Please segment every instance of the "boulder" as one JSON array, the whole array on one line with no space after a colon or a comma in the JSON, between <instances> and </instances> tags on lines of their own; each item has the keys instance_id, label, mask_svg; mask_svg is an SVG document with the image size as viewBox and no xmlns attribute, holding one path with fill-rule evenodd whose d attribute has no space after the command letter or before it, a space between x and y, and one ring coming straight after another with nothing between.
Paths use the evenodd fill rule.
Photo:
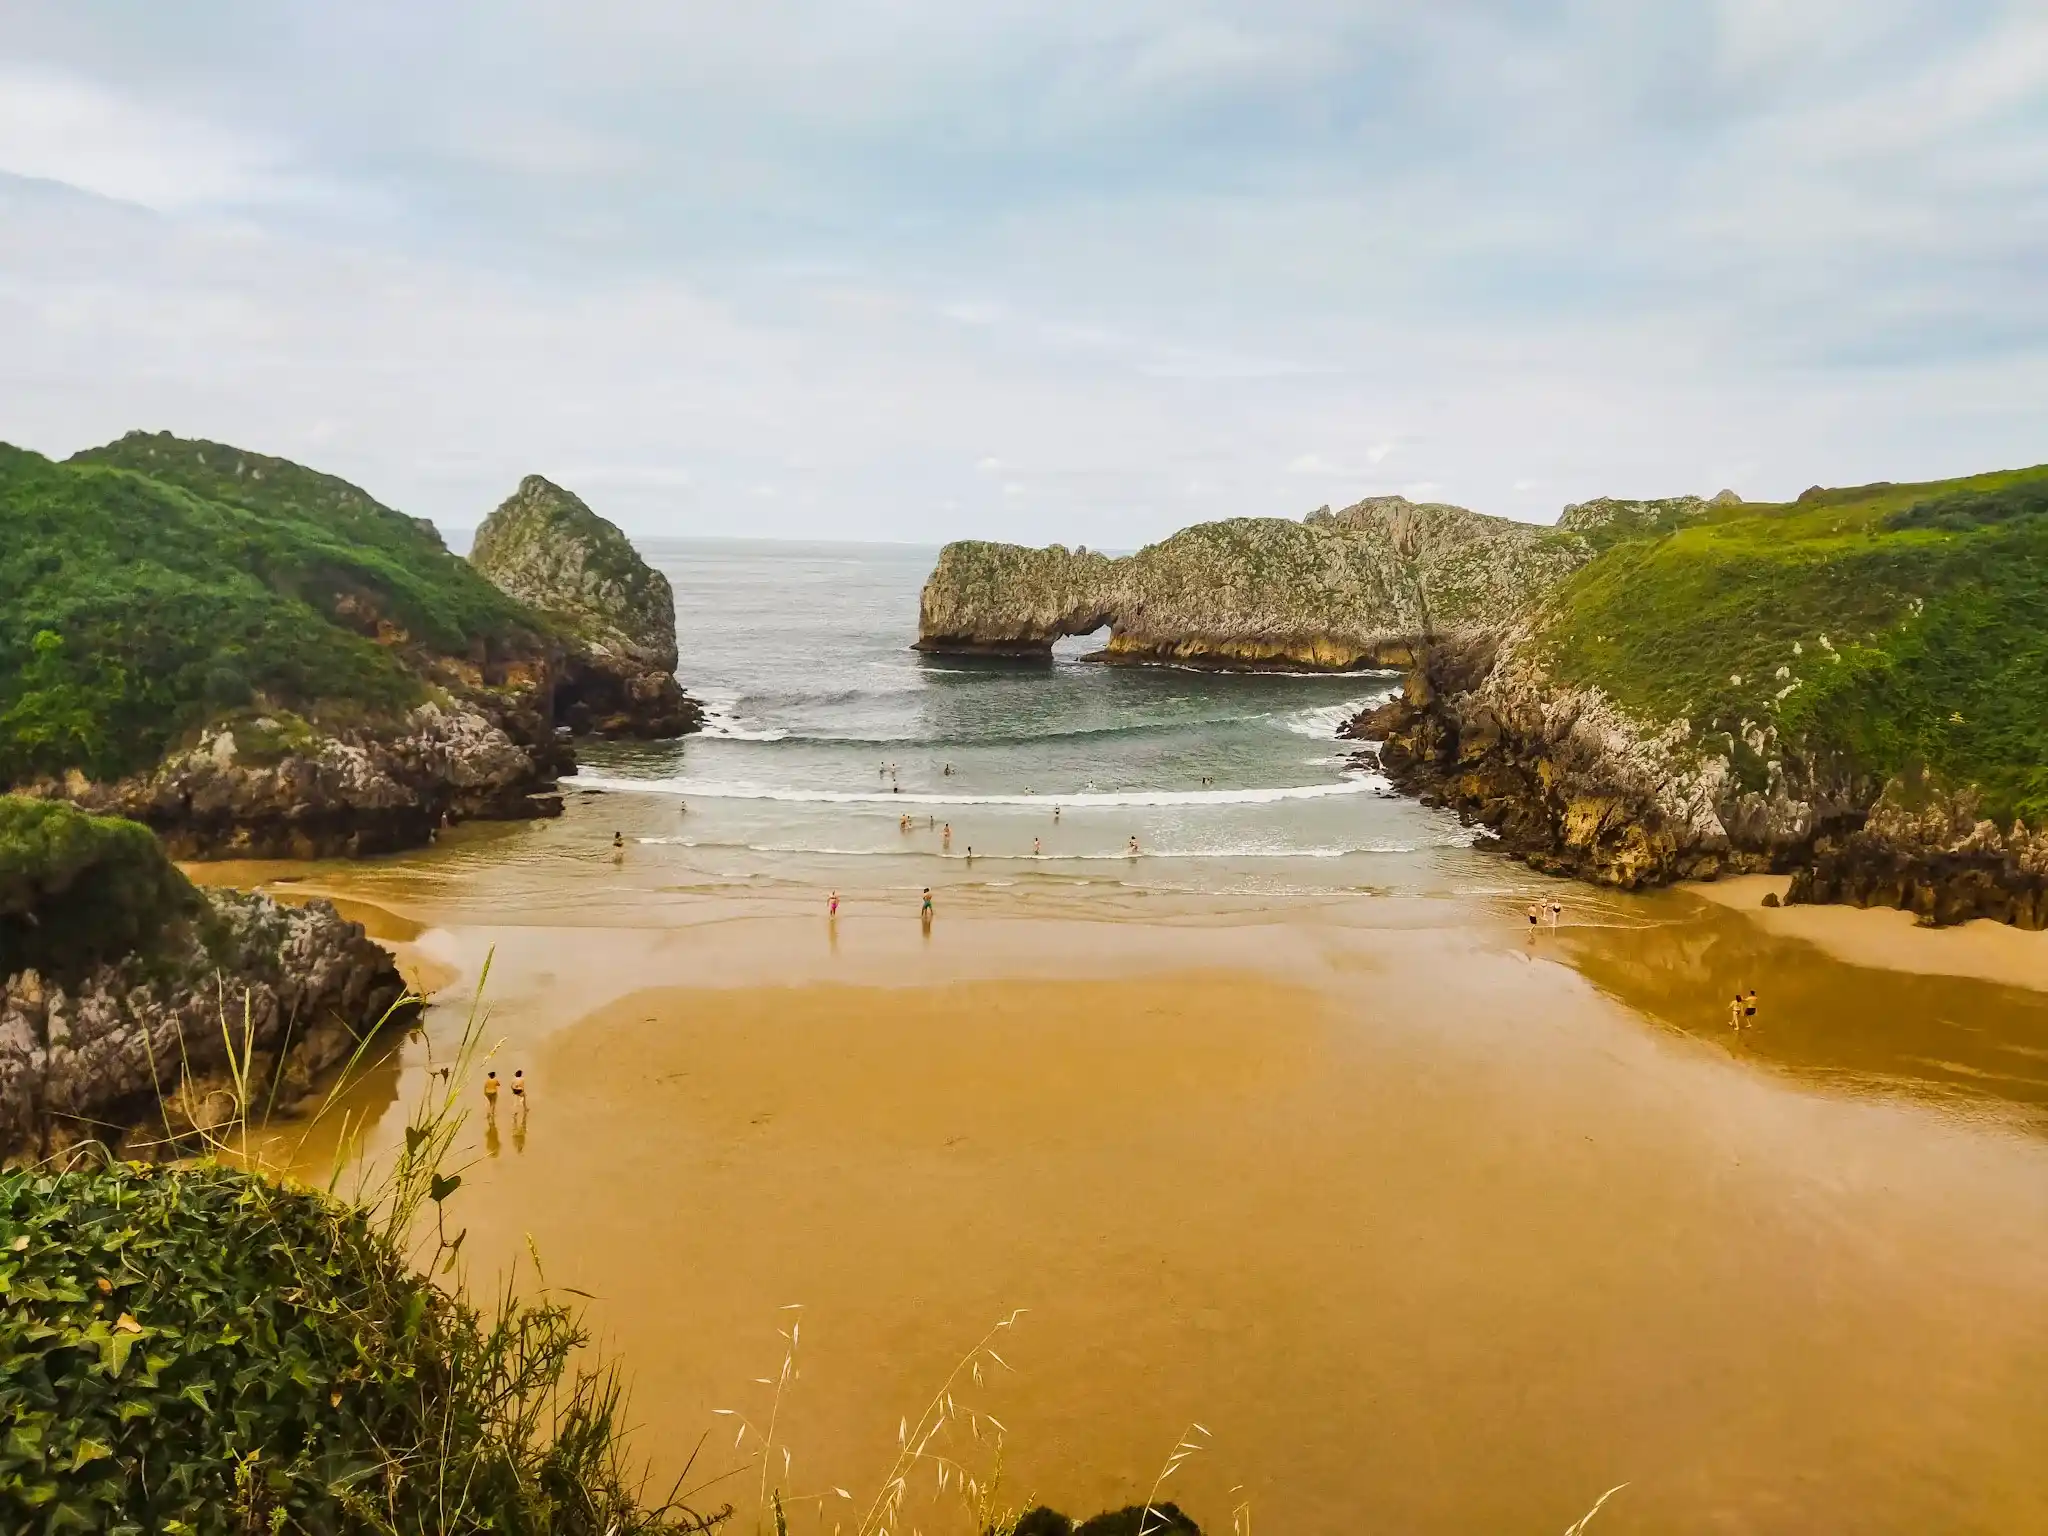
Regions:
<instances>
[{"instance_id":1,"label":"boulder","mask_svg":"<svg viewBox=\"0 0 2048 1536\"><path fill-rule=\"evenodd\" d=\"M674 676L678 661L674 597L668 579L644 560L619 528L596 513L576 495L538 475L529 475L478 529L470 562L499 589L539 611L563 636L566 652L554 702L554 718L578 734L664 739L682 735L701 727L702 709L684 693Z\"/></svg>"}]
</instances>

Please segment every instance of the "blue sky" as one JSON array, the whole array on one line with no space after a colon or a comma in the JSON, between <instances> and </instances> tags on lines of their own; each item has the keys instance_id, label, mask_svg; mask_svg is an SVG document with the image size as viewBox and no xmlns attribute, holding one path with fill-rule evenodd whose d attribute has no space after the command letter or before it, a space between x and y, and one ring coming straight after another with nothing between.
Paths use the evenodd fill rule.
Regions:
<instances>
[{"instance_id":1,"label":"blue sky","mask_svg":"<svg viewBox=\"0 0 2048 1536\"><path fill-rule=\"evenodd\" d=\"M1743 0L1533 4L1158 0L756 0L756 4L10 0L0 73L0 439L60 454L138 426L224 439L325 467L444 525L473 524L528 471L558 477L635 532L924 539L971 535L1129 546L1200 519L1306 510L1391 490L1547 522L1565 502L1603 493L1792 495L1809 484L1929 477L2048 460L2048 18L2040 3Z\"/></svg>"}]
</instances>

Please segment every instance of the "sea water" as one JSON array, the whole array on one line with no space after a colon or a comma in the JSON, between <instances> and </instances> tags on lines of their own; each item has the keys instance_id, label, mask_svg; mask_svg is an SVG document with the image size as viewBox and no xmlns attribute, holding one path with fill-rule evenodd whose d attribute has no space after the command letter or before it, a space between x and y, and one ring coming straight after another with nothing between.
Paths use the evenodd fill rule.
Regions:
<instances>
[{"instance_id":1,"label":"sea water","mask_svg":"<svg viewBox=\"0 0 2048 1536\"><path fill-rule=\"evenodd\" d=\"M700 873L906 884L938 879L1092 881L1230 891L1470 889L1501 877L1499 862L1473 855L1468 828L1392 793L1367 746L1338 739L1336 727L1398 686L1394 674L1223 673L1183 668L1114 666L1088 659L1104 636L1062 640L1049 664L916 653L919 592L938 551L898 545L647 539L639 548L674 584L683 684L708 707L705 730L677 742L586 744L572 790L655 796L676 808L666 827L639 819L634 845L701 851Z\"/></svg>"}]
</instances>

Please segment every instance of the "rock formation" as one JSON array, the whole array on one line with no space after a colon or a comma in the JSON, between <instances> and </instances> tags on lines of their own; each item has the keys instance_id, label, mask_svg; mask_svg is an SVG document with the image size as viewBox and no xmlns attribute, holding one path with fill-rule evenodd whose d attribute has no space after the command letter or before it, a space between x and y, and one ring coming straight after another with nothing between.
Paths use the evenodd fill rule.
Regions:
<instances>
[{"instance_id":1,"label":"rock formation","mask_svg":"<svg viewBox=\"0 0 2048 1536\"><path fill-rule=\"evenodd\" d=\"M1248 518L1198 525L1126 557L964 540L945 546L922 594L918 650L941 653L1044 657L1058 637L1111 628L1103 660L1248 668L1269 667L1335 670L1407 664L1419 636L1467 637L1495 631L1591 555L1583 538L1452 507L1385 496L1332 513L1323 508L1302 522Z\"/></svg>"},{"instance_id":2,"label":"rock formation","mask_svg":"<svg viewBox=\"0 0 2048 1536\"><path fill-rule=\"evenodd\" d=\"M596 514L578 496L533 474L479 527L470 562L501 590L538 610L564 635L567 652L555 695L555 718L578 733L658 739L680 736L701 726L701 708L684 693L674 676L678 660L674 598L668 579L645 562L618 527Z\"/></svg>"},{"instance_id":3,"label":"rock formation","mask_svg":"<svg viewBox=\"0 0 2048 1536\"><path fill-rule=\"evenodd\" d=\"M230 1038L260 1101L288 1108L356 1050L358 1039L385 1021L405 992L390 956L324 901L291 908L262 895L194 888L173 868L146 829L53 804L0 796L0 1153L37 1157L87 1138L116 1144L132 1130L143 1142L218 1124L233 1109L226 1073Z\"/></svg>"},{"instance_id":4,"label":"rock formation","mask_svg":"<svg viewBox=\"0 0 2048 1536\"><path fill-rule=\"evenodd\" d=\"M187 859L360 857L426 845L442 827L467 820L513 820L560 815L562 800L553 774L572 765L568 753L547 732L523 746L480 710L428 702L390 727L315 734L280 751L280 722L265 716L202 730L192 748L172 752L146 773L98 783L78 772L22 786L23 793L39 798L60 798L90 811L132 819L156 829L173 856Z\"/></svg>"},{"instance_id":5,"label":"rock formation","mask_svg":"<svg viewBox=\"0 0 2048 1536\"><path fill-rule=\"evenodd\" d=\"M1467 644L1433 644L1396 697L1340 727L1342 737L1380 742L1379 763L1392 784L1484 826L1502 849L1547 872L1629 888L1735 873L1790 869L1809 854L1818 835L1860 824L1875 784L1786 754L1760 784L1746 784L1727 756L1701 751L1684 719L1653 729L1616 707L1600 690L1560 686L1537 663L1530 633L1525 627Z\"/></svg>"},{"instance_id":6,"label":"rock formation","mask_svg":"<svg viewBox=\"0 0 2048 1536\"><path fill-rule=\"evenodd\" d=\"M9 535L0 545L0 786L146 820L184 856L359 854L422 844L451 819L546 815L560 810L554 780L574 759L553 718L564 645L544 621L447 551L430 525L383 506L351 484L280 459L163 434L135 433L61 463L0 445L0 505Z\"/></svg>"}]
</instances>

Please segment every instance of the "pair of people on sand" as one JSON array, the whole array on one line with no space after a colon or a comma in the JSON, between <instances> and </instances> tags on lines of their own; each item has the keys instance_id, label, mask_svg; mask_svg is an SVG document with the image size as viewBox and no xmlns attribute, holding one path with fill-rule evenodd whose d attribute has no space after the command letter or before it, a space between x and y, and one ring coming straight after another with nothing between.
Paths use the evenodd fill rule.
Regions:
<instances>
[{"instance_id":1,"label":"pair of people on sand","mask_svg":"<svg viewBox=\"0 0 2048 1536\"><path fill-rule=\"evenodd\" d=\"M1734 994L1729 1006L1728 1015L1732 1030L1737 1034L1756 1027L1757 1005L1757 992L1752 988L1745 994L1740 991Z\"/></svg>"},{"instance_id":2,"label":"pair of people on sand","mask_svg":"<svg viewBox=\"0 0 2048 1536\"><path fill-rule=\"evenodd\" d=\"M486 1075L484 1090L488 1113L495 1117L501 1085L496 1070L489 1070ZM523 1068L514 1071L510 1087L516 1110L523 1110L527 1104Z\"/></svg>"}]
</instances>

